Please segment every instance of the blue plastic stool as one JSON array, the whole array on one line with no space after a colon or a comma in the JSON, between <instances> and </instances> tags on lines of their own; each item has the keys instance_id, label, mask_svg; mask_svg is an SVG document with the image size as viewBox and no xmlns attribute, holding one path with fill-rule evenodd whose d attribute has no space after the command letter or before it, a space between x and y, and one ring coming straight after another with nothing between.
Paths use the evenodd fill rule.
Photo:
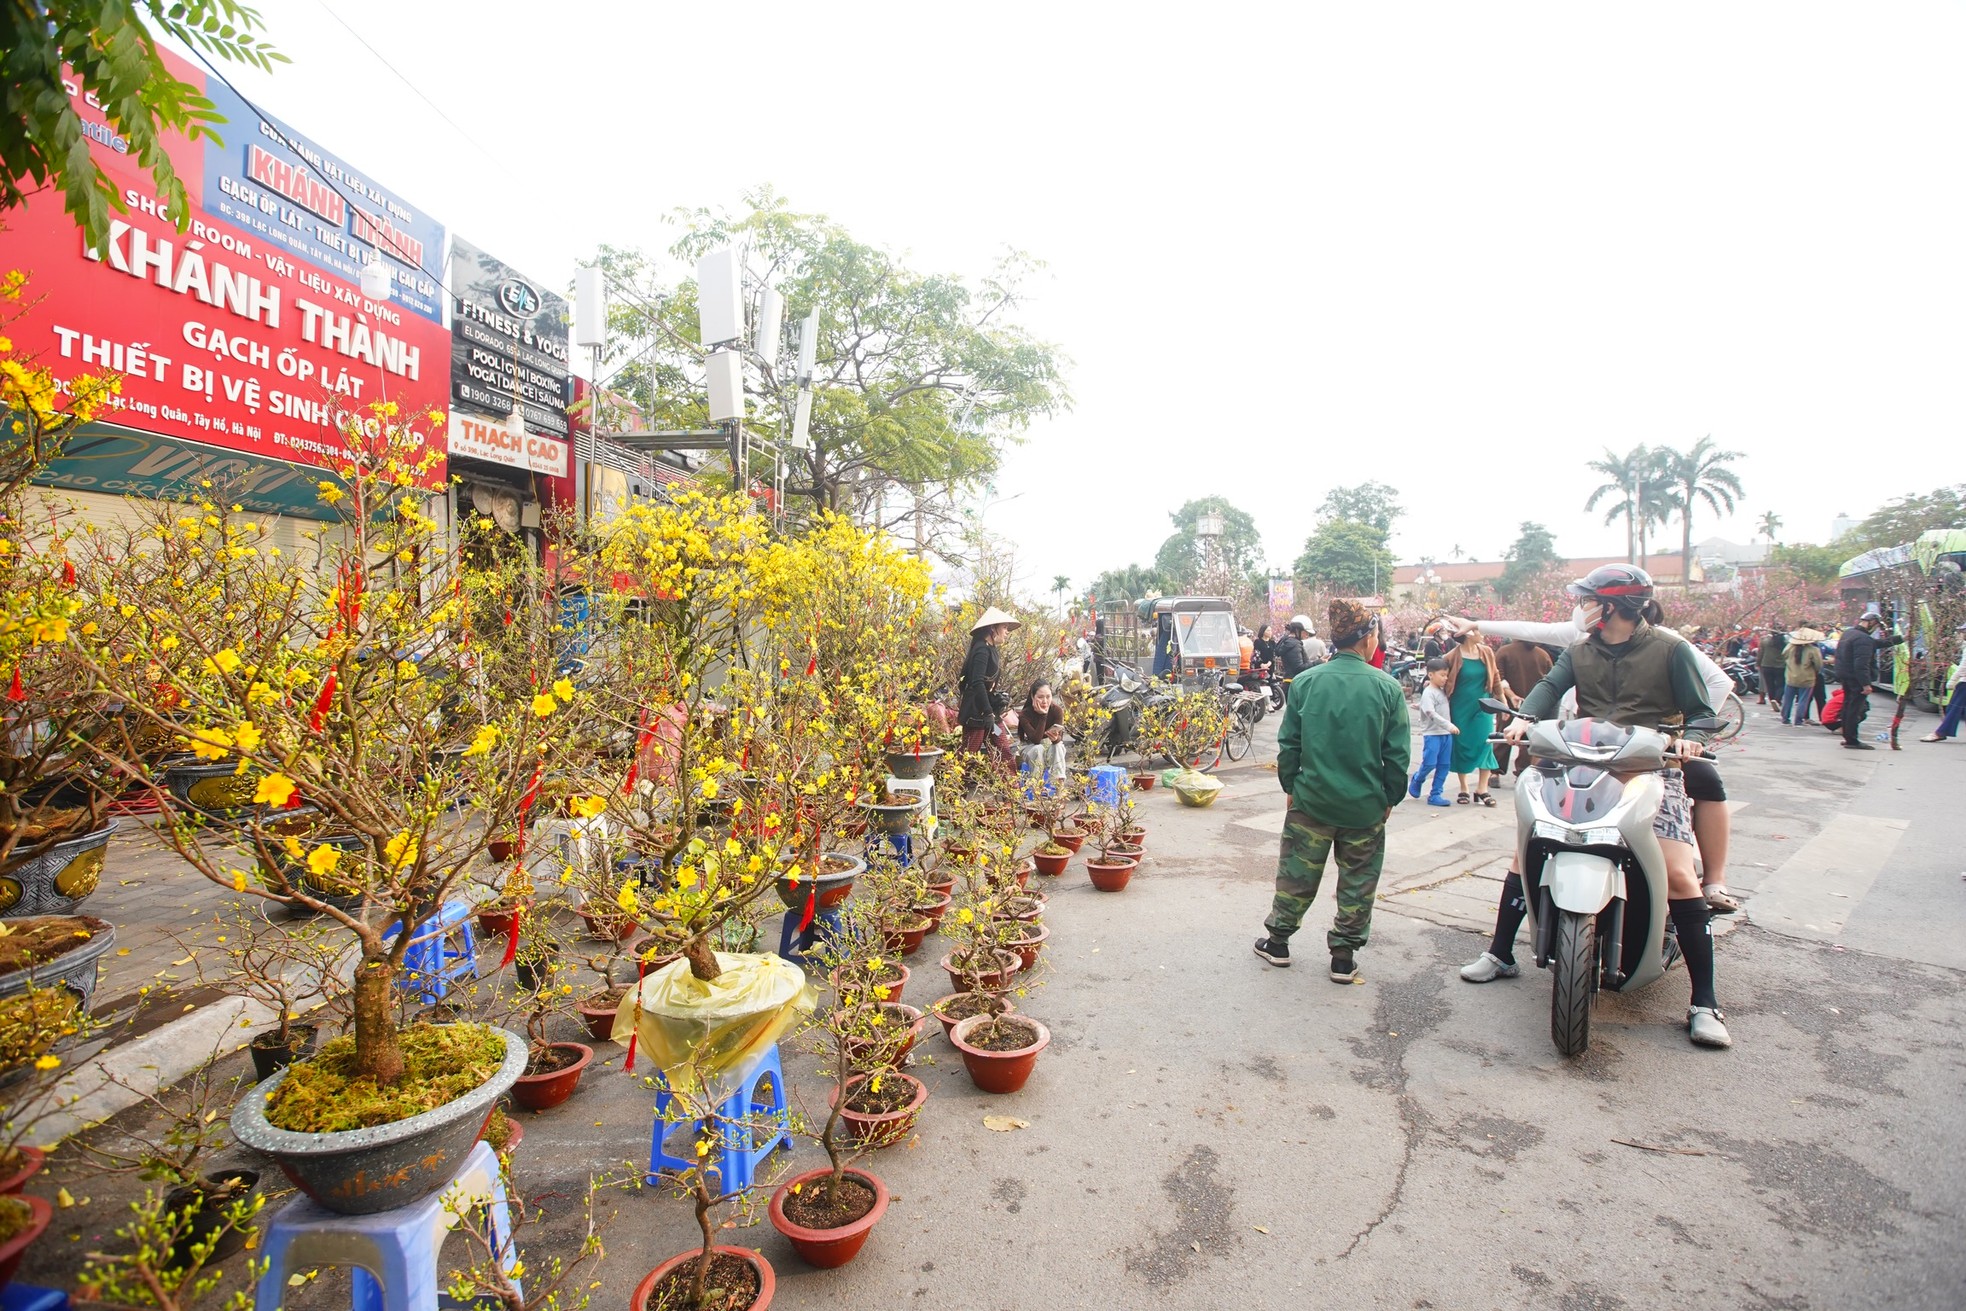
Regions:
<instances>
[{"instance_id":1,"label":"blue plastic stool","mask_svg":"<svg viewBox=\"0 0 1966 1311\"><path fill-rule=\"evenodd\" d=\"M71 1304L66 1292L16 1283L9 1283L4 1289L0 1289L0 1311L67 1311Z\"/></svg>"},{"instance_id":2,"label":"blue plastic stool","mask_svg":"<svg viewBox=\"0 0 1966 1311\"><path fill-rule=\"evenodd\" d=\"M797 927L803 911L787 909L782 920L780 941L777 953L781 958L802 966L806 963L805 954L819 941L822 929L836 935L843 933L843 923L838 906L816 912L813 922L802 932Z\"/></svg>"},{"instance_id":3,"label":"blue plastic stool","mask_svg":"<svg viewBox=\"0 0 1966 1311\"><path fill-rule=\"evenodd\" d=\"M492 1234L503 1250L501 1261L508 1273L515 1268L518 1253L512 1248L509 1210L496 1157L489 1145L479 1142L448 1185L423 1200L392 1211L352 1216L334 1214L302 1196L285 1206L264 1231L262 1254L268 1264L255 1291L255 1311L279 1311L291 1274L323 1265L353 1266L353 1311L439 1311L438 1252L445 1235L457 1222L457 1211L469 1205L489 1205Z\"/></svg>"},{"instance_id":4,"label":"blue plastic stool","mask_svg":"<svg viewBox=\"0 0 1966 1311\"><path fill-rule=\"evenodd\" d=\"M1099 804L1114 806L1118 805L1127 785L1127 774L1123 768L1116 766L1096 766L1089 772L1088 799Z\"/></svg>"},{"instance_id":5,"label":"blue plastic stool","mask_svg":"<svg viewBox=\"0 0 1966 1311\"><path fill-rule=\"evenodd\" d=\"M895 834L870 832L865 839L864 853L870 856L885 842L895 856L899 864L904 867L912 863L912 833Z\"/></svg>"},{"instance_id":6,"label":"blue plastic stool","mask_svg":"<svg viewBox=\"0 0 1966 1311\"><path fill-rule=\"evenodd\" d=\"M778 1147L791 1145L785 1083L777 1044L772 1044L718 1109L718 1170L721 1191L727 1194L752 1185L765 1158ZM697 1158L673 1156L666 1151L665 1140L678 1126L663 1117L673 1096L659 1078L647 1183L656 1184L664 1167L679 1172L697 1166ZM691 1145L705 1131L699 1121L690 1136ZM757 1121L769 1118L773 1127L762 1130ZM760 1096L759 1088L769 1079L769 1091ZM760 1131L768 1135L759 1142Z\"/></svg>"},{"instance_id":7,"label":"blue plastic stool","mask_svg":"<svg viewBox=\"0 0 1966 1311\"><path fill-rule=\"evenodd\" d=\"M477 946L473 924L474 906L467 900L446 901L435 916L419 925L405 956L403 973L397 985L408 991L419 992L424 1003L431 1004L444 999L453 981L477 978ZM400 927L400 923L391 927L384 938L393 938Z\"/></svg>"}]
</instances>

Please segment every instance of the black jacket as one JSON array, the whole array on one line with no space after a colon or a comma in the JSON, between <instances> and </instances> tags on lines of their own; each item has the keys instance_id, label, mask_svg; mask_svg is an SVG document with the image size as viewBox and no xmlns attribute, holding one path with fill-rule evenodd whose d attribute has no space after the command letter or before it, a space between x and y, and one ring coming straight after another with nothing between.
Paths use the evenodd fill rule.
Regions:
<instances>
[{"instance_id":1,"label":"black jacket","mask_svg":"<svg viewBox=\"0 0 1966 1311\"><path fill-rule=\"evenodd\" d=\"M1290 634L1281 639L1277 644L1278 675L1282 678L1293 678L1309 666L1309 660L1301 639L1294 634Z\"/></svg>"},{"instance_id":2,"label":"black jacket","mask_svg":"<svg viewBox=\"0 0 1966 1311\"><path fill-rule=\"evenodd\" d=\"M992 699L1000 667L996 648L985 642L974 642L968 653L962 673L960 689L959 722L966 729L991 728L999 716Z\"/></svg>"},{"instance_id":3,"label":"black jacket","mask_svg":"<svg viewBox=\"0 0 1966 1311\"><path fill-rule=\"evenodd\" d=\"M1257 638L1254 643L1254 662L1258 665L1273 664L1277 659L1278 643L1272 639Z\"/></svg>"},{"instance_id":4,"label":"black jacket","mask_svg":"<svg viewBox=\"0 0 1966 1311\"><path fill-rule=\"evenodd\" d=\"M1877 653L1904 641L1902 635L1874 636L1859 626L1853 624L1840 635L1835 657L1835 670L1837 681L1845 686L1866 687L1877 680Z\"/></svg>"}]
</instances>

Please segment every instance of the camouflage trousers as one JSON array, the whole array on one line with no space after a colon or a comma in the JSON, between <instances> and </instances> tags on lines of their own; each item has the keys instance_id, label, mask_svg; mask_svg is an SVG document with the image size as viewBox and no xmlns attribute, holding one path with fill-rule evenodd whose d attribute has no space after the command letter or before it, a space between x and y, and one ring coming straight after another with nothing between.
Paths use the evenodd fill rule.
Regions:
<instances>
[{"instance_id":1,"label":"camouflage trousers","mask_svg":"<svg viewBox=\"0 0 1966 1311\"><path fill-rule=\"evenodd\" d=\"M1335 853L1337 868L1336 913L1327 941L1330 951L1352 951L1364 946L1368 940L1372 908L1385 856L1385 822L1366 828L1341 828L1319 822L1294 806L1287 813L1280 847L1273 908L1265 923L1271 938L1283 942L1295 933L1318 891L1328 857Z\"/></svg>"}]
</instances>

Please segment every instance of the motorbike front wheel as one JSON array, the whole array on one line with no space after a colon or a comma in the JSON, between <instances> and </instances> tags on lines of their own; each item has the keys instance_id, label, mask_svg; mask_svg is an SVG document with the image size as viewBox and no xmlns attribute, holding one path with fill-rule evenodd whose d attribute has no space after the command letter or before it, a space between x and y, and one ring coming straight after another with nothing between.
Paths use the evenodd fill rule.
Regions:
<instances>
[{"instance_id":1,"label":"motorbike front wheel","mask_svg":"<svg viewBox=\"0 0 1966 1311\"><path fill-rule=\"evenodd\" d=\"M1595 916L1572 911L1557 911L1550 969L1553 976L1551 1034L1555 1047L1565 1057L1580 1056L1589 1046L1589 1027L1598 971Z\"/></svg>"}]
</instances>

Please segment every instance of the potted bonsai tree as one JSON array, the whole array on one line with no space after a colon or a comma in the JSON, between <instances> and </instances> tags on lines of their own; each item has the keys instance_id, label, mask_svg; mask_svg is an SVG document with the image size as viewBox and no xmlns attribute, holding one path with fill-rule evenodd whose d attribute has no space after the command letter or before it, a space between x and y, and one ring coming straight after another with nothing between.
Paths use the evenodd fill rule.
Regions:
<instances>
[{"instance_id":1,"label":"potted bonsai tree","mask_svg":"<svg viewBox=\"0 0 1966 1311\"><path fill-rule=\"evenodd\" d=\"M235 1136L274 1155L299 1186L328 1208L364 1212L402 1205L443 1184L527 1059L523 1038L481 1025L417 1026L399 1033L394 1002L412 945L461 890L488 837L522 822L547 771L573 772L586 745L584 696L556 667L555 613L536 565L502 559L480 571L432 549L438 525L424 510L424 492L437 456L419 426L386 402L343 417L344 461L319 494L347 515L317 546L318 562L246 551L246 536L176 535L157 554L190 570L222 551L232 584L259 598L257 627L199 625L166 597L137 598L124 658L97 661L94 674L136 707L156 676L152 656L191 650L198 658L178 675L194 715L185 737L220 746L258 774L254 797L263 818L219 845L203 840L203 821L159 786L160 836L198 873L231 891L314 912L352 937L357 956L350 992L353 1031L249 1092L231 1120ZM325 837L293 838L305 868L358 894L354 907L276 873L294 853L269 821L303 803L322 816ZM488 632L472 627L465 597L506 596L510 620ZM452 754L438 726L465 719L470 745ZM376 1153L420 1163L410 1171L370 1169ZM256 863L276 875L256 885L246 873Z\"/></svg>"}]
</instances>

